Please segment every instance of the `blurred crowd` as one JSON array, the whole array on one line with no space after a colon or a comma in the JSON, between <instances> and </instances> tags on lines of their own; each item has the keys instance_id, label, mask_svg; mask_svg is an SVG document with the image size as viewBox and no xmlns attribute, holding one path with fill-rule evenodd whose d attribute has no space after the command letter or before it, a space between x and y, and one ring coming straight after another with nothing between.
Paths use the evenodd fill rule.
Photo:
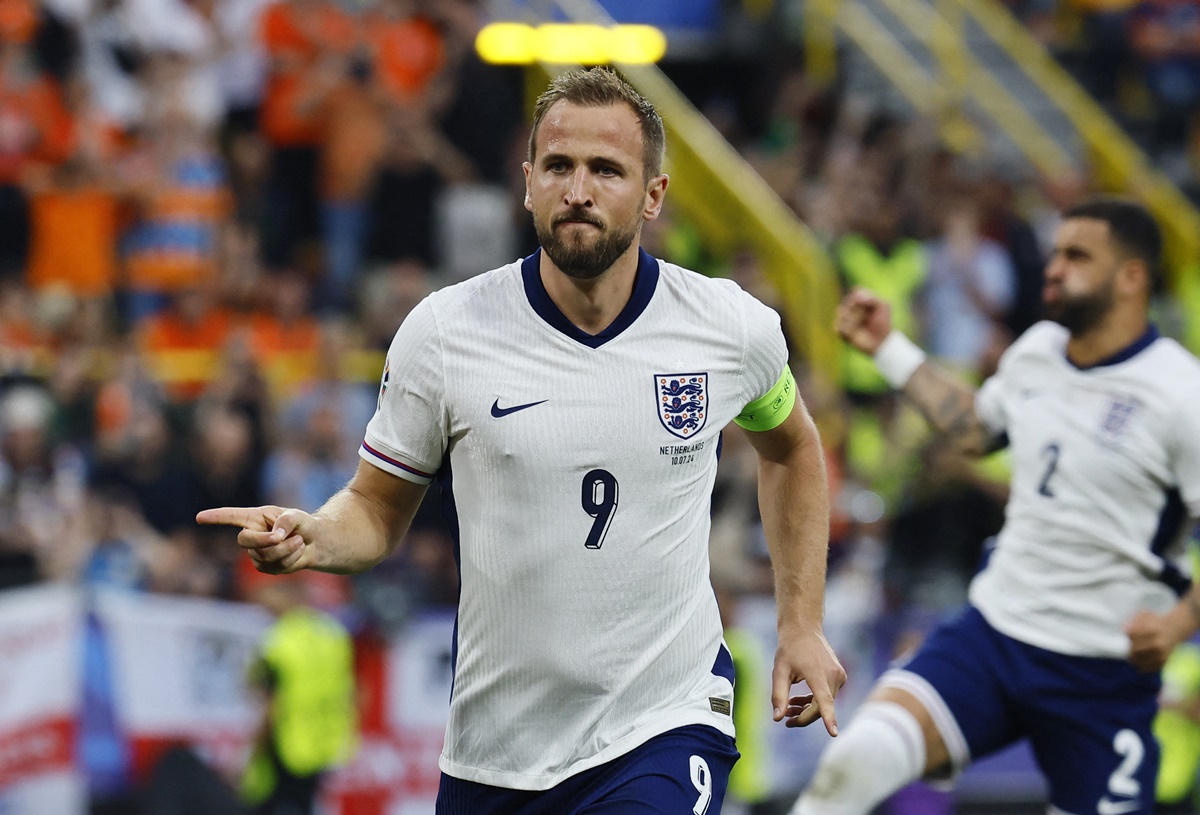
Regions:
<instances>
[{"instance_id":1,"label":"blurred crowd","mask_svg":"<svg viewBox=\"0 0 1200 815\"><path fill-rule=\"evenodd\" d=\"M375 399L383 352L403 317L430 290L531 252L535 245L520 198L528 81L522 69L485 66L472 48L489 10L479 0L0 0L0 589L48 580L224 598L243 598L232 531L197 527L193 515L203 507L270 503L312 510L349 479ZM1053 179L998 161L957 158L938 143L933 126L808 80L790 3L742 3L738 35L720 39L711 60L666 62L663 68L824 242L846 286L868 285L891 301L898 325L968 379L986 377L1009 342L1037 318L1043 262L1060 210L1093 189L1087 166ZM826 440L835 491L833 580L869 578L887 653L960 601L983 548L1002 520L1006 462L969 463L930 439L923 422L891 394L868 360L847 353L839 383L806 382ZM1125 122L1144 122L1158 154L1195 161L1200 152L1200 1L1010 0L1032 30ZM393 631L413 609L454 604L457 587L452 551L433 488L401 554L341 590L372 624ZM755 506L753 454L736 433L727 438L714 502L713 575L723 596L771 591ZM774 301L752 249L717 258L671 208L644 236L650 251L705 273L731 276L768 302Z\"/></svg>"},{"instance_id":2,"label":"blurred crowd","mask_svg":"<svg viewBox=\"0 0 1200 815\"><path fill-rule=\"evenodd\" d=\"M50 580L229 598L242 597L230 531L199 529L193 519L201 507L273 503L314 509L352 474L363 429L373 411L383 352L408 309L466 264L515 258L515 229L508 228L517 210L504 186L520 176L521 75L484 68L472 51L483 10L468 0L337 2L320 0L0 0L0 588ZM412 604L454 601L454 569L433 499L388 584L404 586ZM406 603L381 603L392 618Z\"/></svg>"},{"instance_id":3,"label":"blurred crowd","mask_svg":"<svg viewBox=\"0 0 1200 815\"><path fill-rule=\"evenodd\" d=\"M1161 166L1194 200L1200 195L1200 53L1200 6L1190 0L1005 0L1022 17L1031 31L1108 111L1143 148L1157 157Z\"/></svg>"}]
</instances>

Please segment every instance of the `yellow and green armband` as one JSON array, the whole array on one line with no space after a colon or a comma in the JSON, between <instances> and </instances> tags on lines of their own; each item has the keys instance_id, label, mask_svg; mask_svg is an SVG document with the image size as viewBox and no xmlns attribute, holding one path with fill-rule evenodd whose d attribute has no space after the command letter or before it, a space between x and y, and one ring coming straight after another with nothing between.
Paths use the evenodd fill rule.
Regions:
<instances>
[{"instance_id":1,"label":"yellow and green armband","mask_svg":"<svg viewBox=\"0 0 1200 815\"><path fill-rule=\"evenodd\" d=\"M786 367L778 381L765 395L745 406L742 412L734 418L735 423L746 430L760 432L770 430L780 425L791 413L796 401L796 384L790 368Z\"/></svg>"}]
</instances>

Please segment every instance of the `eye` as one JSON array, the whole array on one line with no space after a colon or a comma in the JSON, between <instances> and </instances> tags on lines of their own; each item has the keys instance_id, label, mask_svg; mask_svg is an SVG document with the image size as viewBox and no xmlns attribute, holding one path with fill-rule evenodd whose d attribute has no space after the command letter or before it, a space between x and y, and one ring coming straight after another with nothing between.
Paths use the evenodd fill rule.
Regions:
<instances>
[{"instance_id":1,"label":"eye","mask_svg":"<svg viewBox=\"0 0 1200 815\"><path fill-rule=\"evenodd\" d=\"M619 176L619 172L614 168L610 166L601 166L599 169L599 174L605 177L615 177Z\"/></svg>"}]
</instances>

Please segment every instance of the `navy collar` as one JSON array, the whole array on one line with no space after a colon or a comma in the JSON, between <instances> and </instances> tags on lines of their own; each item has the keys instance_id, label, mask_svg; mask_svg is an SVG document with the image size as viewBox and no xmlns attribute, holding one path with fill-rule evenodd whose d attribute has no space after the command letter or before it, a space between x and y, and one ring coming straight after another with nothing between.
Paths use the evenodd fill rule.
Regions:
<instances>
[{"instance_id":1,"label":"navy collar","mask_svg":"<svg viewBox=\"0 0 1200 815\"><path fill-rule=\"evenodd\" d=\"M1078 370L1091 370L1097 368L1115 365L1127 361L1148 347L1160 337L1160 333L1155 325L1151 323L1147 327L1146 331L1139 338L1129 345L1106 358L1087 366L1078 366L1067 357L1067 361Z\"/></svg>"},{"instance_id":2,"label":"navy collar","mask_svg":"<svg viewBox=\"0 0 1200 815\"><path fill-rule=\"evenodd\" d=\"M540 249L524 259L521 268L526 296L534 311L549 325L566 336L591 348L597 348L619 335L637 319L647 307L656 289L659 273L659 263L643 249L638 248L638 263L634 285L630 299L616 319L600 333L591 336L573 324L560 310L547 293L540 276Z\"/></svg>"}]
</instances>

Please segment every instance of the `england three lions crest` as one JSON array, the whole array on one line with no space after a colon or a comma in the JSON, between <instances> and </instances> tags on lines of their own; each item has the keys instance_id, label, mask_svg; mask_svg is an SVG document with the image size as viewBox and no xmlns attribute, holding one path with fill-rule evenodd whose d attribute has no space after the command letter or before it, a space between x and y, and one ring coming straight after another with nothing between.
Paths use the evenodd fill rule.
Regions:
<instances>
[{"instance_id":1,"label":"england three lions crest","mask_svg":"<svg viewBox=\"0 0 1200 815\"><path fill-rule=\"evenodd\" d=\"M1098 430L1099 441L1107 445L1114 445L1121 441L1128 429L1132 418L1137 412L1141 406L1141 402L1135 396L1128 395L1109 399Z\"/></svg>"},{"instance_id":2,"label":"england three lions crest","mask_svg":"<svg viewBox=\"0 0 1200 815\"><path fill-rule=\"evenodd\" d=\"M655 374L655 388L658 413L661 422L668 431L679 438L693 438L704 426L707 415L707 373L684 373L680 374Z\"/></svg>"}]
</instances>

